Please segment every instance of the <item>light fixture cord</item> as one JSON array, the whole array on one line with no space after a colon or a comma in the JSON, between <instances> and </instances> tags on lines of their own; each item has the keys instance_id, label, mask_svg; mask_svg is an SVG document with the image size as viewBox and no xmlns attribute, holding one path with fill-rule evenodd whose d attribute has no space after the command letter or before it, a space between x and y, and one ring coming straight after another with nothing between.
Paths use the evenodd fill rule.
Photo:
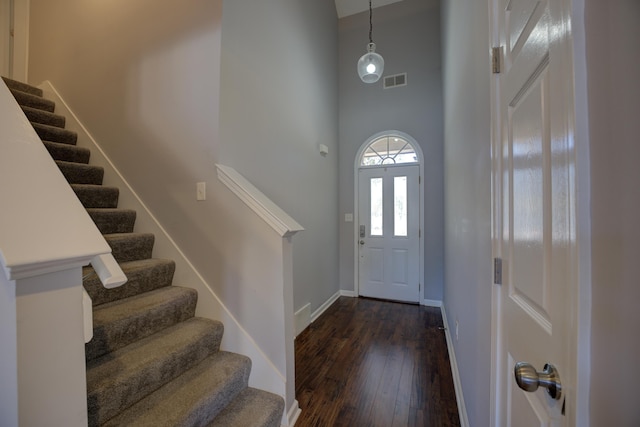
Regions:
<instances>
[{"instance_id":1,"label":"light fixture cord","mask_svg":"<svg viewBox=\"0 0 640 427\"><path fill-rule=\"evenodd\" d=\"M373 43L372 34L372 0L369 0L369 6L370 18L369 22L370 24L369 37L370 43Z\"/></svg>"}]
</instances>

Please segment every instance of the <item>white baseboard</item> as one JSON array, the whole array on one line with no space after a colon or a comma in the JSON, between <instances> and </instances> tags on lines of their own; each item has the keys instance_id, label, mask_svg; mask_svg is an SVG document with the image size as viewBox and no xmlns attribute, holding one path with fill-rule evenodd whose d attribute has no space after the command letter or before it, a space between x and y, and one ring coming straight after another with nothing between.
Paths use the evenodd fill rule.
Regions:
<instances>
[{"instance_id":1,"label":"white baseboard","mask_svg":"<svg viewBox=\"0 0 640 427\"><path fill-rule=\"evenodd\" d=\"M340 290L333 295L326 301L316 310L311 314L311 323L312 323L320 317L341 295Z\"/></svg>"},{"instance_id":2,"label":"white baseboard","mask_svg":"<svg viewBox=\"0 0 640 427\"><path fill-rule=\"evenodd\" d=\"M350 297L353 298L357 297L356 293L353 291L344 290L340 290L340 296Z\"/></svg>"},{"instance_id":3,"label":"white baseboard","mask_svg":"<svg viewBox=\"0 0 640 427\"><path fill-rule=\"evenodd\" d=\"M311 322L310 302L295 312L294 316L295 328L295 336L299 335Z\"/></svg>"},{"instance_id":4,"label":"white baseboard","mask_svg":"<svg viewBox=\"0 0 640 427\"><path fill-rule=\"evenodd\" d=\"M287 414L286 420L287 424L283 424L282 427L293 427L297 421L302 411L297 400L294 400L293 404L289 410Z\"/></svg>"},{"instance_id":5,"label":"white baseboard","mask_svg":"<svg viewBox=\"0 0 640 427\"><path fill-rule=\"evenodd\" d=\"M423 299L421 303L421 305L431 307L435 307L439 308L443 306L442 301L439 300Z\"/></svg>"},{"instance_id":6,"label":"white baseboard","mask_svg":"<svg viewBox=\"0 0 640 427\"><path fill-rule=\"evenodd\" d=\"M453 379L457 403L461 427L469 427L469 422L466 410L461 381L457 364L455 353L446 315L445 307L441 304L440 306L445 330L445 334L447 345Z\"/></svg>"}]
</instances>

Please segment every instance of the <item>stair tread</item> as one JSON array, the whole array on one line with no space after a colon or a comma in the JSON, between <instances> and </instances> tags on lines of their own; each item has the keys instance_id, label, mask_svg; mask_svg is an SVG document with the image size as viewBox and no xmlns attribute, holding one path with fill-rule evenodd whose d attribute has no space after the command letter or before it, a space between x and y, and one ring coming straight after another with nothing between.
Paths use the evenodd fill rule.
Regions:
<instances>
[{"instance_id":1,"label":"stair tread","mask_svg":"<svg viewBox=\"0 0 640 427\"><path fill-rule=\"evenodd\" d=\"M123 262L151 258L155 240L155 236L151 233L113 233L111 234L105 234L104 237L112 250L112 254L118 262Z\"/></svg>"},{"instance_id":2,"label":"stair tread","mask_svg":"<svg viewBox=\"0 0 640 427\"><path fill-rule=\"evenodd\" d=\"M104 169L98 166L81 163L58 160L54 160L67 180L71 184L86 184L101 185L104 175Z\"/></svg>"},{"instance_id":3,"label":"stair tread","mask_svg":"<svg viewBox=\"0 0 640 427\"><path fill-rule=\"evenodd\" d=\"M77 163L88 164L90 157L90 149L79 147L73 145L43 140L43 143L54 160L59 160Z\"/></svg>"},{"instance_id":4,"label":"stair tread","mask_svg":"<svg viewBox=\"0 0 640 427\"><path fill-rule=\"evenodd\" d=\"M125 262L120 263L120 267L128 279L126 283L119 287L111 289L107 289L101 284L100 280L91 266L83 267L83 284L93 303L94 307L117 300L119 300L153 290L172 285L173 276L175 269L175 262L171 260L151 258L151 259L138 260Z\"/></svg>"},{"instance_id":5,"label":"stair tread","mask_svg":"<svg viewBox=\"0 0 640 427\"><path fill-rule=\"evenodd\" d=\"M2 79L10 89L14 89L18 90L38 96L42 96L43 92L41 89L23 82L18 81L7 77L2 76Z\"/></svg>"},{"instance_id":6,"label":"stair tread","mask_svg":"<svg viewBox=\"0 0 640 427\"><path fill-rule=\"evenodd\" d=\"M276 427L280 426L281 421L284 409L284 401L282 397L265 391L248 387L239 394L207 427Z\"/></svg>"},{"instance_id":7,"label":"stair tread","mask_svg":"<svg viewBox=\"0 0 640 427\"><path fill-rule=\"evenodd\" d=\"M26 106L50 112L55 112L55 104L54 102L37 95L15 89L10 89L12 94L20 106Z\"/></svg>"},{"instance_id":8,"label":"stair tread","mask_svg":"<svg viewBox=\"0 0 640 427\"><path fill-rule=\"evenodd\" d=\"M192 318L96 359L87 362L87 387L89 418L89 425L101 424L121 412L122 408L128 407L196 365L210 355L218 351L223 329L221 322L200 318Z\"/></svg>"},{"instance_id":9,"label":"stair tread","mask_svg":"<svg viewBox=\"0 0 640 427\"><path fill-rule=\"evenodd\" d=\"M133 405L118 416L108 421L104 426L134 425L149 426L170 425L174 426L199 425L206 425L247 386L251 362L246 356L221 351L212 355L193 368L147 397Z\"/></svg>"},{"instance_id":10,"label":"stair tread","mask_svg":"<svg viewBox=\"0 0 640 427\"><path fill-rule=\"evenodd\" d=\"M20 106L30 122L43 124L53 126L60 128L64 128L66 123L66 119L64 116L38 109L27 106Z\"/></svg>"},{"instance_id":11,"label":"stair tread","mask_svg":"<svg viewBox=\"0 0 640 427\"><path fill-rule=\"evenodd\" d=\"M197 298L197 292L193 289L174 286L170 286L98 306L93 311L93 339L85 345L86 360L90 360L116 350L145 337L190 318L194 317Z\"/></svg>"},{"instance_id":12,"label":"stair tread","mask_svg":"<svg viewBox=\"0 0 640 427\"><path fill-rule=\"evenodd\" d=\"M42 140L64 143L72 145L76 145L77 141L77 133L73 131L58 127L39 123L31 122L31 124L38 135Z\"/></svg>"},{"instance_id":13,"label":"stair tread","mask_svg":"<svg viewBox=\"0 0 640 427\"><path fill-rule=\"evenodd\" d=\"M116 187L109 187L100 185L88 184L70 184L73 190L85 208L117 208L119 195L119 189Z\"/></svg>"},{"instance_id":14,"label":"stair tread","mask_svg":"<svg viewBox=\"0 0 640 427\"><path fill-rule=\"evenodd\" d=\"M102 234L123 233L132 232L134 228L136 216L136 210L117 208L100 208L102 209L86 208L87 212L90 216Z\"/></svg>"}]
</instances>

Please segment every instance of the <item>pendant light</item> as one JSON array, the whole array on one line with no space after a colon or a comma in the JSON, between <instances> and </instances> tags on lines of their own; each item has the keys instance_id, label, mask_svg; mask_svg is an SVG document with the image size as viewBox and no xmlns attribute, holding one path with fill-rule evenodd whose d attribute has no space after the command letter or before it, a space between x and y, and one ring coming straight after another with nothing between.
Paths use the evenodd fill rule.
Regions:
<instances>
[{"instance_id":1,"label":"pendant light","mask_svg":"<svg viewBox=\"0 0 640 427\"><path fill-rule=\"evenodd\" d=\"M372 34L372 1L369 0L369 42L367 46L367 53L360 58L357 65L357 69L360 79L365 83L373 83L377 82L383 73L384 65L384 60L381 55L375 52L376 45L373 43Z\"/></svg>"}]
</instances>

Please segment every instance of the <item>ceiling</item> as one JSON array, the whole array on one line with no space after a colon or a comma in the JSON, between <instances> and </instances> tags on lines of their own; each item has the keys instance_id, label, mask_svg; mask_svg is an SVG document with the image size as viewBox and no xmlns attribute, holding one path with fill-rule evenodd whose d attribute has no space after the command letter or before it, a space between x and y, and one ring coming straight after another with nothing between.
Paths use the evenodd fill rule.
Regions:
<instances>
[{"instance_id":1,"label":"ceiling","mask_svg":"<svg viewBox=\"0 0 640 427\"><path fill-rule=\"evenodd\" d=\"M368 0L335 0L338 18L341 18L368 10L369 4ZM400 1L402 0L372 0L372 4L373 8L375 8Z\"/></svg>"}]
</instances>

